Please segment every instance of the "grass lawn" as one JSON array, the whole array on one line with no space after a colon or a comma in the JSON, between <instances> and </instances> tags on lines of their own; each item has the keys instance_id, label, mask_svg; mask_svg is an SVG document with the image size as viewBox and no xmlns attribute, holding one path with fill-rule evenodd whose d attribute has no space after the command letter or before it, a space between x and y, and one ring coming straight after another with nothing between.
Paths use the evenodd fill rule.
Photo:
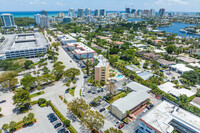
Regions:
<instances>
[{"instance_id":1,"label":"grass lawn","mask_svg":"<svg viewBox=\"0 0 200 133\"><path fill-rule=\"evenodd\" d=\"M108 100L106 101L109 102L111 104L115 101L119 99L120 98L122 98L126 96L128 94L124 92L120 92L118 93L115 95L114 95Z\"/></svg>"},{"instance_id":2,"label":"grass lawn","mask_svg":"<svg viewBox=\"0 0 200 133\"><path fill-rule=\"evenodd\" d=\"M69 94L71 94L74 98L74 92L76 87L73 87L68 90Z\"/></svg>"},{"instance_id":3,"label":"grass lawn","mask_svg":"<svg viewBox=\"0 0 200 133\"><path fill-rule=\"evenodd\" d=\"M44 91L39 91L41 92L34 93L30 95L30 98L36 97L41 95L44 94Z\"/></svg>"},{"instance_id":4,"label":"grass lawn","mask_svg":"<svg viewBox=\"0 0 200 133\"><path fill-rule=\"evenodd\" d=\"M80 96L82 96L82 89L80 89Z\"/></svg>"}]
</instances>

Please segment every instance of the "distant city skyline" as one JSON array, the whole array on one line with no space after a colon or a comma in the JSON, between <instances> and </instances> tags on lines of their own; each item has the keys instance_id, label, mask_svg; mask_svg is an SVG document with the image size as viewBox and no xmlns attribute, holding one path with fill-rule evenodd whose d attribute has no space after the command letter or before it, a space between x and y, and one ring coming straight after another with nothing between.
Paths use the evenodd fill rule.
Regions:
<instances>
[{"instance_id":1,"label":"distant city skyline","mask_svg":"<svg viewBox=\"0 0 200 133\"><path fill-rule=\"evenodd\" d=\"M85 1L79 0L72 0L74 1L68 0L1 0L0 9L0 11L38 11L42 10L53 11L57 11L66 10L66 12L69 8L73 8L76 10L79 8L83 8L83 9L87 8L91 8L91 10L100 9L105 9L108 11L124 11L126 7L137 9L149 9L154 8L157 12L160 8L164 8L167 10L165 11L185 12L200 12L199 8L200 2L199 0L101 0L97 1L91 0L83 0Z\"/></svg>"}]
</instances>

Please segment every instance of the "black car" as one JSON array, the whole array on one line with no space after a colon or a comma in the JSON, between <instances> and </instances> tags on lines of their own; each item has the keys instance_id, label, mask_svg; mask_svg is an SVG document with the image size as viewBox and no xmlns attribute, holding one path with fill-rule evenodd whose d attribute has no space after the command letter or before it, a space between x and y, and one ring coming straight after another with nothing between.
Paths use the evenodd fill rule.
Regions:
<instances>
[{"instance_id":1,"label":"black car","mask_svg":"<svg viewBox=\"0 0 200 133\"><path fill-rule=\"evenodd\" d=\"M55 115L54 113L50 113L50 114L46 116L49 118L52 116L56 116Z\"/></svg>"},{"instance_id":2,"label":"black car","mask_svg":"<svg viewBox=\"0 0 200 133\"><path fill-rule=\"evenodd\" d=\"M4 100L0 101L0 103L5 103L6 101L7 100Z\"/></svg>"},{"instance_id":3,"label":"black car","mask_svg":"<svg viewBox=\"0 0 200 133\"><path fill-rule=\"evenodd\" d=\"M98 111L101 112L105 111L105 108L103 108Z\"/></svg>"},{"instance_id":4,"label":"black car","mask_svg":"<svg viewBox=\"0 0 200 133\"><path fill-rule=\"evenodd\" d=\"M49 120L57 116L54 115L51 115L49 118Z\"/></svg>"},{"instance_id":5,"label":"black car","mask_svg":"<svg viewBox=\"0 0 200 133\"><path fill-rule=\"evenodd\" d=\"M65 129L63 127L62 129L57 132L59 133L65 133Z\"/></svg>"},{"instance_id":6,"label":"black car","mask_svg":"<svg viewBox=\"0 0 200 133\"><path fill-rule=\"evenodd\" d=\"M55 117L51 119L50 122L52 123L58 119Z\"/></svg>"},{"instance_id":7,"label":"black car","mask_svg":"<svg viewBox=\"0 0 200 133\"><path fill-rule=\"evenodd\" d=\"M149 110L155 106L153 104L149 104L151 105L147 106L148 111Z\"/></svg>"},{"instance_id":8,"label":"black car","mask_svg":"<svg viewBox=\"0 0 200 133\"><path fill-rule=\"evenodd\" d=\"M61 126L62 124L61 123L57 123L54 127L55 128L57 128Z\"/></svg>"}]
</instances>

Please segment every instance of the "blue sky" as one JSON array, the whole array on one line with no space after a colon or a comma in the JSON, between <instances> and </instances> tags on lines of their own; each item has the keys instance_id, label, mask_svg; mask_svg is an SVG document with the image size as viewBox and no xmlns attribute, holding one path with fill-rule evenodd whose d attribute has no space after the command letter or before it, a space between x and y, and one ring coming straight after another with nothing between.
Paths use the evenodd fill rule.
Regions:
<instances>
[{"instance_id":1,"label":"blue sky","mask_svg":"<svg viewBox=\"0 0 200 133\"><path fill-rule=\"evenodd\" d=\"M76 8L74 9L81 8L91 8L93 11L96 7L97 9L104 8L107 10L123 11L125 7L132 7L132 6L137 9L148 9L153 8L157 10L159 10L159 8L164 8L168 11L175 11L196 12L200 12L200 0L0 0L0 11L39 11L43 9L45 10L52 11L58 11L67 10L70 8Z\"/></svg>"}]
</instances>

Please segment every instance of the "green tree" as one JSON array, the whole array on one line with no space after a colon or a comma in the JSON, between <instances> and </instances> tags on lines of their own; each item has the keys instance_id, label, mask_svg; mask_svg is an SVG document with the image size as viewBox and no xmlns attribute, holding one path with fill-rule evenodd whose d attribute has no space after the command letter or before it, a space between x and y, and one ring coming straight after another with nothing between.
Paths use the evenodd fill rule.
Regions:
<instances>
[{"instance_id":1,"label":"green tree","mask_svg":"<svg viewBox=\"0 0 200 133\"><path fill-rule=\"evenodd\" d=\"M71 69L67 69L65 72L65 76L71 79L72 81L75 80L76 76L80 75L80 70L75 68L69 68Z\"/></svg>"},{"instance_id":2,"label":"green tree","mask_svg":"<svg viewBox=\"0 0 200 133\"><path fill-rule=\"evenodd\" d=\"M8 130L9 126L8 124L4 124L2 127L3 130L6 131Z\"/></svg>"},{"instance_id":3,"label":"green tree","mask_svg":"<svg viewBox=\"0 0 200 133\"><path fill-rule=\"evenodd\" d=\"M102 127L104 126L104 121L105 117L98 112L96 111L91 110L87 110L87 112L86 110L82 118L83 121L86 122L90 129L93 129L98 130Z\"/></svg>"},{"instance_id":4,"label":"green tree","mask_svg":"<svg viewBox=\"0 0 200 133\"><path fill-rule=\"evenodd\" d=\"M65 73L64 68L65 70L65 67L62 62L58 61L60 62L56 62L54 65L54 67L52 71L52 72L55 76L57 81L61 79Z\"/></svg>"},{"instance_id":5,"label":"green tree","mask_svg":"<svg viewBox=\"0 0 200 133\"><path fill-rule=\"evenodd\" d=\"M106 90L109 91L110 94L114 94L116 91L116 85L112 82L108 82L110 83L106 85Z\"/></svg>"},{"instance_id":6,"label":"green tree","mask_svg":"<svg viewBox=\"0 0 200 133\"><path fill-rule=\"evenodd\" d=\"M115 128L112 127L103 132L106 133L123 133L122 130L119 130Z\"/></svg>"},{"instance_id":7,"label":"green tree","mask_svg":"<svg viewBox=\"0 0 200 133\"><path fill-rule=\"evenodd\" d=\"M36 86L38 82L37 83L37 78L32 76L29 74L30 75L25 75L24 78L22 78L20 82L21 82L21 86L22 84L24 88L28 88L35 87Z\"/></svg>"},{"instance_id":8,"label":"green tree","mask_svg":"<svg viewBox=\"0 0 200 133\"><path fill-rule=\"evenodd\" d=\"M42 69L43 73L44 74L48 74L50 71L46 66Z\"/></svg>"},{"instance_id":9,"label":"green tree","mask_svg":"<svg viewBox=\"0 0 200 133\"><path fill-rule=\"evenodd\" d=\"M34 116L34 113L29 113L27 119L28 117L29 122L33 122L35 114Z\"/></svg>"},{"instance_id":10,"label":"green tree","mask_svg":"<svg viewBox=\"0 0 200 133\"><path fill-rule=\"evenodd\" d=\"M17 90L14 96L13 95L14 105L15 103L17 107L24 107L24 106L25 103L29 103L31 99L30 98L30 93L28 91L21 88L17 89Z\"/></svg>"},{"instance_id":11,"label":"green tree","mask_svg":"<svg viewBox=\"0 0 200 133\"><path fill-rule=\"evenodd\" d=\"M81 116L85 115L84 112L89 109L90 109L90 107L86 102L86 101L81 98L79 98L81 99L77 98L73 100L68 104L69 111L70 110L76 115L79 117L83 117Z\"/></svg>"},{"instance_id":12,"label":"green tree","mask_svg":"<svg viewBox=\"0 0 200 133\"><path fill-rule=\"evenodd\" d=\"M15 121L11 121L9 125L9 129L12 131L15 131L16 129L17 123Z\"/></svg>"},{"instance_id":13,"label":"green tree","mask_svg":"<svg viewBox=\"0 0 200 133\"><path fill-rule=\"evenodd\" d=\"M188 80L187 81L185 81L186 84L190 83L188 84L190 85L194 85L198 83L200 83L200 74L198 72L194 71L190 71L188 72L184 72L181 76L181 78ZM184 80L182 81L184 82ZM188 81L190 82L186 82Z\"/></svg>"},{"instance_id":14,"label":"green tree","mask_svg":"<svg viewBox=\"0 0 200 133\"><path fill-rule=\"evenodd\" d=\"M18 76L17 75L17 72L13 71L9 71L7 72L3 72L0 76L0 83L3 88L8 88L9 86L12 90L14 87L14 85L18 84L18 79L14 77Z\"/></svg>"},{"instance_id":15,"label":"green tree","mask_svg":"<svg viewBox=\"0 0 200 133\"><path fill-rule=\"evenodd\" d=\"M166 47L166 51L170 54L174 52L175 52L176 48L176 46L174 45L169 45Z\"/></svg>"},{"instance_id":16,"label":"green tree","mask_svg":"<svg viewBox=\"0 0 200 133\"><path fill-rule=\"evenodd\" d=\"M42 98L39 98L38 101L38 105L40 106L42 104L46 103L46 99Z\"/></svg>"},{"instance_id":17,"label":"green tree","mask_svg":"<svg viewBox=\"0 0 200 133\"><path fill-rule=\"evenodd\" d=\"M25 115L23 118L23 122L25 125L28 124L28 119Z\"/></svg>"},{"instance_id":18,"label":"green tree","mask_svg":"<svg viewBox=\"0 0 200 133\"><path fill-rule=\"evenodd\" d=\"M28 69L29 69L32 64L34 64L33 61L29 60L26 60L24 63L25 68Z\"/></svg>"}]
</instances>

